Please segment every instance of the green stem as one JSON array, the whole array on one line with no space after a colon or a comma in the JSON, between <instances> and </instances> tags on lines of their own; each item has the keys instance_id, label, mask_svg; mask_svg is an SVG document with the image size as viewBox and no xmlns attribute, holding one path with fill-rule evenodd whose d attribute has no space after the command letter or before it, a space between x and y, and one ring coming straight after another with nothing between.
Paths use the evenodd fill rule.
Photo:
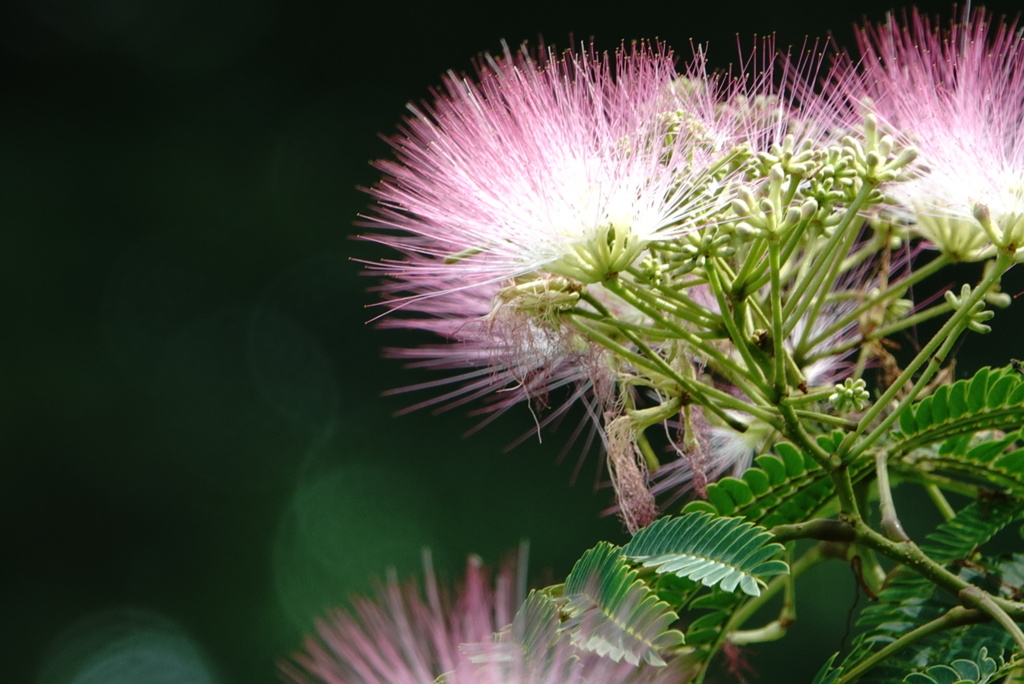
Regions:
<instances>
[{"instance_id":1,"label":"green stem","mask_svg":"<svg viewBox=\"0 0 1024 684\"><path fill-rule=\"evenodd\" d=\"M817 422L842 428L851 429L855 427L856 423L848 419L828 414L824 414L816 411L794 409L796 416L807 421Z\"/></svg>"},{"instance_id":2,"label":"green stem","mask_svg":"<svg viewBox=\"0 0 1024 684\"><path fill-rule=\"evenodd\" d=\"M923 485L925 490L943 517L945 521L949 521L956 515L955 511L949 503L939 487L940 486L930 482Z\"/></svg>"},{"instance_id":3,"label":"green stem","mask_svg":"<svg viewBox=\"0 0 1024 684\"><path fill-rule=\"evenodd\" d=\"M700 403L715 414L734 429L741 431L746 429L745 425L726 413L723 407L733 409L750 415L778 429L779 425L778 417L762 407L746 402L720 390L685 378L628 331L623 331L623 335L649 356L632 351L603 333L587 325L575 315L568 320L586 337L639 368L644 368L668 378L693 397L701 399Z\"/></svg>"},{"instance_id":4,"label":"green stem","mask_svg":"<svg viewBox=\"0 0 1024 684\"><path fill-rule=\"evenodd\" d=\"M952 263L948 257L941 255L928 263L912 272L906 277L890 286L877 297L861 304L844 316L822 331L814 338L807 342L806 349L812 349L859 319L866 312L888 299L896 298L912 286Z\"/></svg>"},{"instance_id":5,"label":"green stem","mask_svg":"<svg viewBox=\"0 0 1024 684\"><path fill-rule=\"evenodd\" d=\"M795 328L800 320L813 321L821 320L820 311L829 299L829 294L834 288L840 277L843 261L843 255L848 253L855 241L858 233L853 230L846 230L844 234L845 239L839 243L839 251L832 256L831 260L827 258L821 258L822 263L828 263L828 269L824 268L819 271L819 278L815 287L792 313L786 319L788 324L787 335ZM805 325L799 340L794 342L796 347L802 348L806 345L807 340L813 329L813 325ZM825 254L833 254L826 251Z\"/></svg>"},{"instance_id":6,"label":"green stem","mask_svg":"<svg viewBox=\"0 0 1024 684\"><path fill-rule=\"evenodd\" d=\"M972 500L978 499L982 494L983 490L979 487L959 480L929 472L923 472L919 466L901 464L897 462L893 464L894 469L904 480L921 484L926 487L932 485L946 491L960 495Z\"/></svg>"},{"instance_id":7,"label":"green stem","mask_svg":"<svg viewBox=\"0 0 1024 684\"><path fill-rule=\"evenodd\" d=\"M711 330L721 330L721 324L720 317L702 306L672 287L664 285L653 286L646 285L634 288L634 294L643 299L652 307L687 321L700 328ZM643 276L637 269L631 268L626 271L640 282L643 282ZM686 281L686 287L691 287L704 282L696 278L692 281Z\"/></svg>"},{"instance_id":8,"label":"green stem","mask_svg":"<svg viewBox=\"0 0 1024 684\"><path fill-rule=\"evenodd\" d=\"M881 517L880 524L886 535L892 540L905 542L910 540L903 529L896 512L889 479L887 462L888 456L885 451L879 451L876 455L875 461L876 465L877 487Z\"/></svg>"},{"instance_id":9,"label":"green stem","mask_svg":"<svg viewBox=\"0 0 1024 684\"><path fill-rule=\"evenodd\" d=\"M753 392L751 387L746 381L746 373L737 363L723 354L713 346L706 343L691 332L684 329L664 317L659 310L650 306L635 292L625 287L619 279L615 278L604 283L605 287L621 299L635 308L645 314L683 340L691 345L704 356L715 361L716 367L725 373L730 374L730 380L753 399L756 396L763 396L767 394L766 388L757 387L758 392Z\"/></svg>"},{"instance_id":10,"label":"green stem","mask_svg":"<svg viewBox=\"0 0 1024 684\"><path fill-rule=\"evenodd\" d=\"M990 616L1004 628L1013 638L1017 645L1018 651L1024 652L1024 632L1011 616L987 593L977 586L969 585L962 590L959 595L962 605L968 608L975 608Z\"/></svg>"},{"instance_id":11,"label":"green stem","mask_svg":"<svg viewBox=\"0 0 1024 684\"><path fill-rule=\"evenodd\" d=\"M835 474L842 464L835 460L833 456L825 452L818 443L807 434L803 424L798 417L798 412L791 406L781 403L778 407L785 423L785 429L783 433L806 452L811 455L822 468L831 475ZM845 486L842 492L836 489L845 507L846 502ZM857 510L854 503L852 510Z\"/></svg>"},{"instance_id":12,"label":"green stem","mask_svg":"<svg viewBox=\"0 0 1024 684\"><path fill-rule=\"evenodd\" d=\"M816 293L820 290L830 263L830 259L812 260L811 269L799 281L790 296L784 311L785 319L793 325L801 318L814 296L807 298L803 297L809 288L813 288L811 293ZM842 258L839 253L851 223L858 213L873 189L873 184L865 183L861 188L857 196L848 208L823 249L822 253L838 256L841 264Z\"/></svg>"},{"instance_id":13,"label":"green stem","mask_svg":"<svg viewBox=\"0 0 1024 684\"><path fill-rule=\"evenodd\" d=\"M733 342L733 346L737 349L747 367L742 374L760 386L764 384L765 380L761 367L752 356L747 345L747 340L737 325L736 321L730 314L731 309L726 298L726 290L711 260L707 260L706 265L706 271L709 280L710 288L717 298L721 312L723 321Z\"/></svg>"},{"instance_id":14,"label":"green stem","mask_svg":"<svg viewBox=\"0 0 1024 684\"><path fill-rule=\"evenodd\" d=\"M989 621L990 617L978 610L969 609L959 606L952 608L943 615L906 633L899 638L883 647L841 674L835 684L851 684L877 665L914 643L933 634L946 630L973 624L979 624Z\"/></svg>"},{"instance_id":15,"label":"green stem","mask_svg":"<svg viewBox=\"0 0 1024 684\"><path fill-rule=\"evenodd\" d=\"M749 630L735 630L727 634L728 640L735 644L739 645L772 641L780 639L786 635L789 626L796 621L795 584L795 577L793 573L782 576L784 591L784 597L778 618L760 628ZM793 545L788 545L785 552L787 565L792 566Z\"/></svg>"},{"instance_id":16,"label":"green stem","mask_svg":"<svg viewBox=\"0 0 1024 684\"><path fill-rule=\"evenodd\" d=\"M794 407L798 406L826 401L831 394L835 392L834 384L833 385L821 386L811 389L805 394L790 395L782 399L780 403L786 404Z\"/></svg>"},{"instance_id":17,"label":"green stem","mask_svg":"<svg viewBox=\"0 0 1024 684\"><path fill-rule=\"evenodd\" d=\"M735 293L738 296L745 296L749 292L746 288L748 279L751 274L759 264L763 263L762 258L763 254L764 238L758 237L751 242L747 250L747 253L743 263L734 280L734 285L739 291Z\"/></svg>"},{"instance_id":18,"label":"green stem","mask_svg":"<svg viewBox=\"0 0 1024 684\"><path fill-rule=\"evenodd\" d=\"M781 264L780 259L780 246L777 240L773 239L768 242L771 281L770 294L771 322L773 339L775 400L778 401L786 395L786 384L785 358L787 354L784 346L785 336L782 314L782 306L781 302L782 292L780 277Z\"/></svg>"},{"instance_id":19,"label":"green stem","mask_svg":"<svg viewBox=\"0 0 1024 684\"><path fill-rule=\"evenodd\" d=\"M910 541L892 541L861 522L855 525L856 543L865 545L910 568L937 586L962 600L961 592L972 585L952 573L926 555L916 544ZM992 603L1015 620L1024 620L1024 604L984 594Z\"/></svg>"},{"instance_id":20,"label":"green stem","mask_svg":"<svg viewBox=\"0 0 1024 684\"><path fill-rule=\"evenodd\" d=\"M945 301L927 309L902 319L887 326L878 328L861 336L834 347L830 347L807 357L806 363L810 363L823 358L836 356L854 348L863 347L865 343L888 337L900 331L913 327L952 310L952 305ZM808 343L807 349L812 349L828 339L820 335Z\"/></svg>"},{"instance_id":21,"label":"green stem","mask_svg":"<svg viewBox=\"0 0 1024 684\"><path fill-rule=\"evenodd\" d=\"M622 331L628 330L654 339L663 341L680 339L678 335L666 330L626 322L619 319L612 318L600 313L578 308L567 309L566 313L588 319ZM580 298L587 302L587 297Z\"/></svg>"},{"instance_id":22,"label":"green stem","mask_svg":"<svg viewBox=\"0 0 1024 684\"><path fill-rule=\"evenodd\" d=\"M747 601L732 614L722 629L720 634L725 638L744 624L751 618L769 601L781 591L789 591L791 586L803 573L827 559L817 544L792 564L788 575L778 576L772 579L758 597L753 598Z\"/></svg>"},{"instance_id":23,"label":"green stem","mask_svg":"<svg viewBox=\"0 0 1024 684\"><path fill-rule=\"evenodd\" d=\"M1013 262L1013 256L1000 251L993 268L954 313L900 374L893 383L862 417L856 429L846 435L839 449L842 460L852 460L862 453L884 434L907 406L913 402L939 368L958 337L968 326L974 305L981 301L987 293L1000 279ZM899 403L877 426L867 437L858 440L864 430L886 410L894 399L913 378L921 367L925 366L919 378Z\"/></svg>"},{"instance_id":24,"label":"green stem","mask_svg":"<svg viewBox=\"0 0 1024 684\"><path fill-rule=\"evenodd\" d=\"M799 261L793 261L793 254L800 248L802 239L811 221L801 221L797 225L787 236L781 258L781 262L785 270L787 264L792 264L796 267L800 266ZM760 282L757 289L764 285ZM782 280L788 280L785 276Z\"/></svg>"},{"instance_id":25,"label":"green stem","mask_svg":"<svg viewBox=\"0 0 1024 684\"><path fill-rule=\"evenodd\" d=\"M821 518L799 523L776 525L769 530L773 537L773 541L782 543L799 539L812 539L820 541L837 542L853 542L857 538L854 528L847 523L840 520Z\"/></svg>"},{"instance_id":26,"label":"green stem","mask_svg":"<svg viewBox=\"0 0 1024 684\"><path fill-rule=\"evenodd\" d=\"M911 328L926 322L940 315L950 312L953 308L951 304L943 300L942 302L904 318L887 326L881 327L864 338L871 340L886 337L906 329Z\"/></svg>"}]
</instances>

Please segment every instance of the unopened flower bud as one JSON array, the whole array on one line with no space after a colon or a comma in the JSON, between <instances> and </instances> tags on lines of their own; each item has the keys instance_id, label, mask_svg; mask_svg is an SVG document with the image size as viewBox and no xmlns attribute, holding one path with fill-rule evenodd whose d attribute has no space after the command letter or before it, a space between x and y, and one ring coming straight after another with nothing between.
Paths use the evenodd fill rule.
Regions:
<instances>
[{"instance_id":1,"label":"unopened flower bud","mask_svg":"<svg viewBox=\"0 0 1024 684\"><path fill-rule=\"evenodd\" d=\"M847 378L843 383L835 385L835 392L829 396L829 400L839 412L844 413L851 410L860 411L865 407L871 395L866 389L866 383L864 379L857 379Z\"/></svg>"}]
</instances>

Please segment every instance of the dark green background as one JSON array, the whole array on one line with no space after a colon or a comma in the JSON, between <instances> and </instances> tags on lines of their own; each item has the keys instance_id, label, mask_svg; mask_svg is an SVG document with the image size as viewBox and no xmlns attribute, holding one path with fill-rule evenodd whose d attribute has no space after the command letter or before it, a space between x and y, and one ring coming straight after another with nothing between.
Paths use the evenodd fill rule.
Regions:
<instances>
[{"instance_id":1,"label":"dark green background","mask_svg":"<svg viewBox=\"0 0 1024 684\"><path fill-rule=\"evenodd\" d=\"M393 131L408 101L424 98L446 69L467 70L474 54L542 36L560 45L594 36L599 48L613 49L621 39L661 37L686 58L691 40L711 43L711 62L722 67L734 57L736 40L777 31L781 45L832 32L849 45L852 23L863 15L880 20L887 3L712 3L690 10L681 2L604 6L508 3L467 5L374 3L343 10L341 3L255 0L18 0L0 11L0 289L4 315L0 385L0 636L0 682L271 682L277 660L296 648L315 617L395 566L401 576L416 572L424 545L445 573L458 573L467 552L494 562L525 537L531 540L531 567L538 578L562 577L581 552L600 538L623 540L618 522L598 516L610 493L592 490L597 461L592 454L571 486L576 450L557 465L569 429L505 452L502 447L532 429L525 407L463 440L475 420L460 413L391 415L414 399L380 393L424 378L379 357L381 346L411 343L412 338L368 326L369 281L350 258L376 259L383 251L352 239L354 217L368 202L359 189L377 179L367 160L389 154L379 135ZM846 568L814 574L799 606L801 618L790 641L750 649L751 659L767 680L804 681L842 642L845 619L856 593Z\"/></svg>"}]
</instances>

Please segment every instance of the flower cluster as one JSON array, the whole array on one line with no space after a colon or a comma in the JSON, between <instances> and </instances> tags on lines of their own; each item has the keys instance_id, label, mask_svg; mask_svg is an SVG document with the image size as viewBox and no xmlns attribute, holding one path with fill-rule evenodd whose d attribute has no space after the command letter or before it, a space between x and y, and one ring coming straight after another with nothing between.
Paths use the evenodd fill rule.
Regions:
<instances>
[{"instance_id":1,"label":"flower cluster","mask_svg":"<svg viewBox=\"0 0 1024 684\"><path fill-rule=\"evenodd\" d=\"M475 81L450 74L432 103L415 107L393 143L397 158L377 164L385 177L371 192L379 202L365 222L377 231L367 237L402 252L405 258L370 265L384 276L385 325L430 331L453 343L392 351L415 366L454 371L454 376L405 389L455 387L418 405L449 407L486 397L487 421L522 400L544 407L554 393L552 420L578 401L602 436L620 513L631 532L646 526L658 513L647 483L664 461L645 433L653 424L680 424L689 404L701 406L711 434L771 435L774 420L763 407L788 387L807 393L840 379L860 341L877 332L862 321L899 301L893 296L891 258L876 267L876 254L890 248L890 235L861 236L856 217L881 200L876 187L894 178L910 158L839 98L820 97L810 84L821 58L777 54L769 40L744 59L739 73L709 73L702 50L680 74L668 49L640 42L609 56L589 49L533 56L524 49L481 61ZM682 485L701 483L748 459L732 457L766 441L742 437L743 448L714 448L705 470L690 455L713 450L684 429L662 445L689 464ZM872 362L871 353L861 354L860 371Z\"/></svg>"},{"instance_id":2,"label":"flower cluster","mask_svg":"<svg viewBox=\"0 0 1024 684\"><path fill-rule=\"evenodd\" d=\"M679 69L666 46L640 42L607 55L589 47L567 52L510 50L481 59L472 78L450 73L431 101L411 108L371 193L377 202L364 218L371 239L395 250L399 257L368 265L382 280L382 326L427 332L443 341L389 352L414 367L441 371L446 377L402 389L438 391L412 408L478 405L485 423L521 402L549 410L538 429L580 404L603 446L617 514L633 538L622 547L603 542L584 554L564 583L524 596L506 568L493 586L477 561L470 562L462 594L444 594L427 566L426 592L392 581L371 600L324 620L285 674L296 682L646 682L702 680L715 653L779 637L793 618L793 575L857 543L859 581L880 591L886 575L874 552L909 566L921 576L897 588L929 602L934 584L958 596L956 627L992 620L1024 649L1024 633L1013 623L1022 606L959 578L912 544L895 515L889 465L925 487L949 525L944 539L985 527L970 506L957 513L941 491L1012 504L1005 519L985 511L993 535L1017 516L1024 492L1019 425L1024 416L1024 383L1013 371L980 371L971 383L941 384L960 335L990 333L991 305L1009 305L999 281L1024 251L1024 36L1014 23L993 28L982 10L943 29L916 13L859 31L860 58L838 55L826 73L818 46L799 54L781 54L766 40L728 73L709 72L703 49ZM864 637L840 680L822 670L820 681L853 681L893 652L927 640L922 630ZM988 259L980 281L931 297L918 297L914 289L951 262ZM905 362L893 353L908 332L942 316L942 327ZM1003 667L973 645L940 661L975 665L991 674ZM833 542L790 563L773 558L799 537ZM786 595L779 619L757 630L741 627L779 593ZM862 511L867 490L878 493L880 532ZM973 535L956 554L942 547L942 557L979 558ZM694 499L680 518L660 514L683 495ZM1021 569L979 570L995 586ZM679 615L695 608L702 612L680 632ZM935 679L980 678L956 672Z\"/></svg>"}]
</instances>

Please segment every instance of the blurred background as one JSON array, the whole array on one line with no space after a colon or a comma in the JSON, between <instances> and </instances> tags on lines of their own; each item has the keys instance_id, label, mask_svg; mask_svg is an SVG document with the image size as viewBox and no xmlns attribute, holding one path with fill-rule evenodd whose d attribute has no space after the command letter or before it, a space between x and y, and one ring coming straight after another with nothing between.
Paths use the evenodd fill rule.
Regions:
<instances>
[{"instance_id":1,"label":"blurred background","mask_svg":"<svg viewBox=\"0 0 1024 684\"><path fill-rule=\"evenodd\" d=\"M414 341L368 324L371 282L351 259L379 259L382 250L351 238L376 174L367 161L389 155L386 143L411 101L424 99L446 69L469 70L474 55L540 37L560 45L593 37L600 49L614 49L622 39L660 37L687 60L691 41L711 44L710 62L724 68L754 36L777 32L780 46L828 35L849 46L854 21L882 19L891 2L651 3L632 5L381 3L344 4L322 0L11 0L0 11L0 281L4 317L0 387L0 681L48 684L115 682L276 682L278 661L297 649L318 615L365 591L392 566L402 577L418 573L424 546L443 575L458 576L469 552L495 563L524 538L530 541L532 576L542 582L565 576L577 556L600 539L625 540L617 520L598 516L612 496L594 487L598 461L591 453L575 477L578 448L556 463L572 427L505 449L534 426L524 406L467 438L477 419L462 413L392 415L420 398L381 392L427 379L380 357L380 348ZM857 591L848 569L838 565L811 576L791 639L747 651L757 681L805 681L842 642ZM938 2L925 8L948 17L953 8Z\"/></svg>"}]
</instances>

